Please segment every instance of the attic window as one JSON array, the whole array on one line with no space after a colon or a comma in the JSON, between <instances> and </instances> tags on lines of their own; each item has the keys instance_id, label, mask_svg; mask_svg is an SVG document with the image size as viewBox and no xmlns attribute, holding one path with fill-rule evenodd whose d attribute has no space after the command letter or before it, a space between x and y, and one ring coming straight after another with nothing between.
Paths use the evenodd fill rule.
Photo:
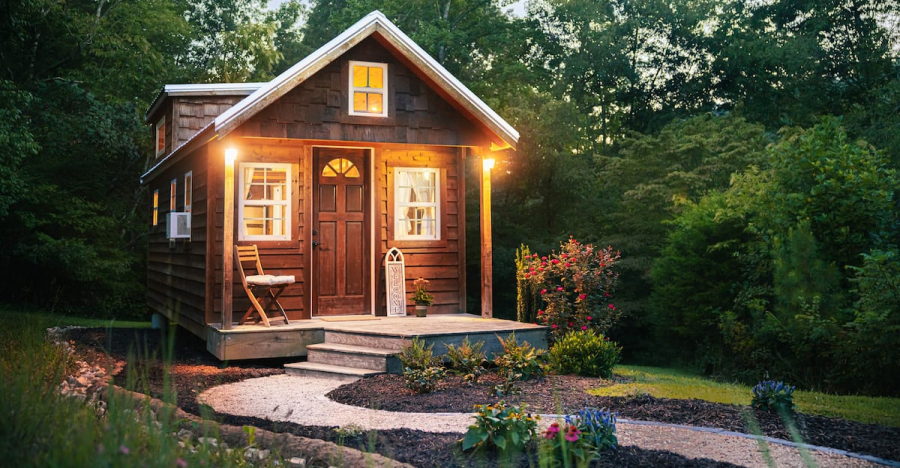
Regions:
<instances>
[{"instance_id":1,"label":"attic window","mask_svg":"<svg viewBox=\"0 0 900 468\"><path fill-rule=\"evenodd\" d=\"M387 99L387 64L382 63L362 62L350 61L349 87L350 103L349 114L384 117L388 116Z\"/></svg>"},{"instance_id":2,"label":"attic window","mask_svg":"<svg viewBox=\"0 0 900 468\"><path fill-rule=\"evenodd\" d=\"M156 156L159 156L165 152L165 117L156 124Z\"/></svg>"}]
</instances>

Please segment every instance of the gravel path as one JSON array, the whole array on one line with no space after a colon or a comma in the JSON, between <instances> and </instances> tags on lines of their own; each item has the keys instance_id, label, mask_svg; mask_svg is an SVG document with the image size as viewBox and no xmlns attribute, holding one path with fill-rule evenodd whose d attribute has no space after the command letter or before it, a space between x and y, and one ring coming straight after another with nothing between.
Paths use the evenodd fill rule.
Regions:
<instances>
[{"instance_id":1,"label":"gravel path","mask_svg":"<svg viewBox=\"0 0 900 468\"><path fill-rule=\"evenodd\" d=\"M252 379L214 387L202 393L198 399L220 413L261 418L310 426L341 426L356 425L366 429L382 430L402 428L432 432L464 432L472 420L471 414L453 413L408 413L380 411L337 403L327 398L325 394L348 382L335 379L279 375ZM685 428L637 424L620 421L617 425L619 442L623 445L634 445L649 449L670 451L691 458L703 457L750 467L804 467L811 462L820 467L852 467L879 466L866 461L842 455L811 450L802 451L796 448L773 443L763 444L756 440L738 436L698 431ZM541 424L546 427L553 420L544 417Z\"/></svg>"}]
</instances>

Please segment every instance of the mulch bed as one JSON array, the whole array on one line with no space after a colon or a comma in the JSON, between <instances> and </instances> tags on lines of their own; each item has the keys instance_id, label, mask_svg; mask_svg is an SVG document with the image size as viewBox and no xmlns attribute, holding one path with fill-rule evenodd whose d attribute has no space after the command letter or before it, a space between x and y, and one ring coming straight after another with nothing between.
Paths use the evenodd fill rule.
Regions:
<instances>
[{"instance_id":1,"label":"mulch bed","mask_svg":"<svg viewBox=\"0 0 900 468\"><path fill-rule=\"evenodd\" d=\"M107 364L111 360L127 361L126 369L115 377L115 384L163 399L174 390L176 404L189 413L200 415L201 411L196 398L204 389L245 379L283 373L282 364L296 360L263 360L222 363L207 352L203 341L180 329L171 340L156 330L128 329L82 329L71 331L68 336L81 358L93 363ZM505 399L510 403L527 403L535 413L558 413L589 406L613 408L623 418L716 427L747 433L742 414L746 408L694 400L668 400L649 397L625 398L594 397L586 394L584 390L602 385L602 381L572 376L551 376L545 379L519 383L522 394ZM251 425L264 429L336 442L377 453L424 468L453 467L537 466L537 461L525 454L513 460L500 460L492 453L462 454L457 443L462 434L435 434L403 429L376 432L354 436L343 435L337 427L311 426L213 413L217 420L232 425ZM425 412L471 412L473 405L495 402L487 390L500 379L488 373L476 387L469 387L454 375L444 381L434 394L416 395L404 388L400 376L377 376L342 386L329 395L342 403L385 410ZM900 429L799 414L796 423L805 442L900 460ZM705 459L689 459L675 453L624 446L604 454L604 458L590 466L607 467L666 466L731 467L736 465ZM765 435L786 439L790 438L778 416L752 411Z\"/></svg>"}]
</instances>

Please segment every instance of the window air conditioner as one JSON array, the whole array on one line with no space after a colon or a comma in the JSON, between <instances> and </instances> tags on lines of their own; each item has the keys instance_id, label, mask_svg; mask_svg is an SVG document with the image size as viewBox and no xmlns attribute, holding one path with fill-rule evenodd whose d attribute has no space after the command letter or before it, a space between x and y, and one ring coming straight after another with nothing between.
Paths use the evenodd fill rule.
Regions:
<instances>
[{"instance_id":1,"label":"window air conditioner","mask_svg":"<svg viewBox=\"0 0 900 468\"><path fill-rule=\"evenodd\" d=\"M168 214L166 230L167 239L190 239L191 235L191 212L172 212Z\"/></svg>"}]
</instances>

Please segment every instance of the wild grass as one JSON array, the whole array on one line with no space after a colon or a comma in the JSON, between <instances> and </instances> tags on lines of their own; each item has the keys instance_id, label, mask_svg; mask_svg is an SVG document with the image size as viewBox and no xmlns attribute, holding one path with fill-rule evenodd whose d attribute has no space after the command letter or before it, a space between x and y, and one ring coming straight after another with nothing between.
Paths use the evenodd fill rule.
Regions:
<instances>
[{"instance_id":1,"label":"wild grass","mask_svg":"<svg viewBox=\"0 0 900 468\"><path fill-rule=\"evenodd\" d=\"M232 450L209 444L180 445L175 433L178 429L173 422L156 422L149 411L138 408L132 399L112 398L103 414L85 400L59 395L58 388L72 364L65 350L45 339L46 327L73 324L91 324L95 322L23 312L7 308L0 311L0 421L0 458L5 466L104 467L158 467L203 466L238 467L251 466L245 456L243 447ZM263 462L255 462L252 466L274 466L277 460L284 466L284 461L274 456Z\"/></svg>"},{"instance_id":2,"label":"wild grass","mask_svg":"<svg viewBox=\"0 0 900 468\"><path fill-rule=\"evenodd\" d=\"M682 370L641 366L618 366L614 372L615 376L625 377L632 381L594 389L589 393L602 396L632 396L644 393L661 398L688 399L693 398L718 403L741 405L750 405L752 387L736 383L720 382ZM835 395L797 390L793 395L797 410L804 413L845 419L853 421L900 427L900 398L872 397L849 395Z\"/></svg>"}]
</instances>

